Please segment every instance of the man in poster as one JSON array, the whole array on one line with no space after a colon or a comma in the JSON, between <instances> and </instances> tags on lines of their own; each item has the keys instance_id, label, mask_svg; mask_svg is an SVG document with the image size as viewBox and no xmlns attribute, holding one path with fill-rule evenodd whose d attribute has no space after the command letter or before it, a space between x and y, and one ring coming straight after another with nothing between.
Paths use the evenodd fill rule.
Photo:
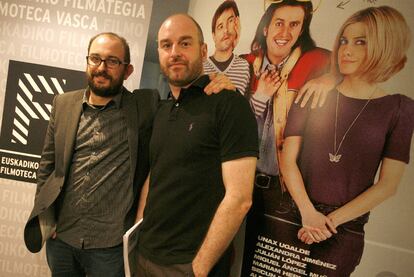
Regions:
<instances>
[{"instance_id":1,"label":"man in poster","mask_svg":"<svg viewBox=\"0 0 414 277\"><path fill-rule=\"evenodd\" d=\"M220 72L225 74L232 82L243 96L248 88L250 78L249 65L244 59L233 53L233 51L237 44L240 37L240 20L239 11L236 2L233 0L226 0L218 7L213 16L211 28L215 46L215 50L213 55L207 58L203 65L204 69L204 73L208 74Z\"/></svg>"},{"instance_id":2,"label":"man in poster","mask_svg":"<svg viewBox=\"0 0 414 277\"><path fill-rule=\"evenodd\" d=\"M312 1L282 0L270 4L259 22L251 47L251 53L243 56L249 62L251 70L250 94L248 96L258 124L260 147L256 172L253 205L247 219L245 252L243 264L243 276L248 276L251 271L256 246L259 236L276 240L278 225L288 223L287 213L290 209L290 201L285 190L282 177L279 169L280 153L283 143L283 134L289 109L300 88L308 81L324 73L328 70L330 59L329 51L316 47L310 35L310 27L313 11Z\"/></svg>"}]
</instances>

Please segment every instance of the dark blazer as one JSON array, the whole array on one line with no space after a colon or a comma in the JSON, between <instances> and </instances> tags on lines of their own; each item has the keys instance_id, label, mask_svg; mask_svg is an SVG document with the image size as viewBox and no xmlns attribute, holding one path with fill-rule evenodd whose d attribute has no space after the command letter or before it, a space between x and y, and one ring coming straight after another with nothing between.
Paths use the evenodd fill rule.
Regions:
<instances>
[{"instance_id":1,"label":"dark blazer","mask_svg":"<svg viewBox=\"0 0 414 277\"><path fill-rule=\"evenodd\" d=\"M24 230L24 238L26 246L32 253L40 251L44 243L55 231L57 214L55 214L54 203L64 187L71 163L78 126L82 110L82 105L84 89L59 95L54 98L50 119L45 138L43 150L37 176L37 188L34 202L34 206ZM121 108L126 120L130 159L130 183L133 187L134 197L134 204L128 214L124 227L125 231L134 223L138 201L138 194L149 172L149 140L151 135L153 119L159 100L158 90L136 90L132 93L123 88L122 94Z\"/></svg>"}]
</instances>

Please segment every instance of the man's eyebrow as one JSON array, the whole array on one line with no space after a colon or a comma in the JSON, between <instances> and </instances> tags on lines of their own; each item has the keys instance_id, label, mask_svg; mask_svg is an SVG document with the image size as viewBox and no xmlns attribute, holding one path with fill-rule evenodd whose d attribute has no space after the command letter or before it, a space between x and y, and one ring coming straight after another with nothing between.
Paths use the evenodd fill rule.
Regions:
<instances>
[{"instance_id":1,"label":"man's eyebrow","mask_svg":"<svg viewBox=\"0 0 414 277\"><path fill-rule=\"evenodd\" d=\"M98 57L102 59L102 56L98 53L91 52L93 53L89 53L89 57L90 56ZM118 57L113 55L109 55L104 59L113 58L114 58L118 60L122 60Z\"/></svg>"},{"instance_id":2,"label":"man's eyebrow","mask_svg":"<svg viewBox=\"0 0 414 277\"><path fill-rule=\"evenodd\" d=\"M184 36L179 37L179 41L190 39L193 39L193 37L188 35Z\"/></svg>"},{"instance_id":3,"label":"man's eyebrow","mask_svg":"<svg viewBox=\"0 0 414 277\"><path fill-rule=\"evenodd\" d=\"M193 37L189 35L187 35L179 37L178 41L181 41L189 39L194 39ZM163 39L157 41L160 43L171 42L171 39L167 38Z\"/></svg>"},{"instance_id":4,"label":"man's eyebrow","mask_svg":"<svg viewBox=\"0 0 414 277\"><path fill-rule=\"evenodd\" d=\"M172 41L169 39L160 39L162 40L157 40L158 43L164 43Z\"/></svg>"}]
</instances>

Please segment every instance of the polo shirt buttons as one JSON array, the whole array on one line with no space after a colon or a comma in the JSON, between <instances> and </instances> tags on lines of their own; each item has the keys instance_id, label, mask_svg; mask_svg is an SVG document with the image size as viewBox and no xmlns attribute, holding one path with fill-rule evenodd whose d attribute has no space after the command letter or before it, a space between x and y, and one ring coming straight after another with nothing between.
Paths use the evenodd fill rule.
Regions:
<instances>
[{"instance_id":1,"label":"polo shirt buttons","mask_svg":"<svg viewBox=\"0 0 414 277\"><path fill-rule=\"evenodd\" d=\"M175 103L175 107L178 107L179 105L179 103Z\"/></svg>"}]
</instances>

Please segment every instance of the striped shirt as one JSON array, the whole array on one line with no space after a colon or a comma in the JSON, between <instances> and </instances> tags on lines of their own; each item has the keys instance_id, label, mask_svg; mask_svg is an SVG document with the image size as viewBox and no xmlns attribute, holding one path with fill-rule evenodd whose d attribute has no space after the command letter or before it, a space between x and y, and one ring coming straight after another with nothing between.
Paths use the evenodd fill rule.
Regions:
<instances>
[{"instance_id":1,"label":"striped shirt","mask_svg":"<svg viewBox=\"0 0 414 277\"><path fill-rule=\"evenodd\" d=\"M133 186L129 183L130 163L126 122L121 110L121 103L122 93L119 94L106 105L102 107L95 107L88 103L85 92L83 111L80 118L73 153L72 162L63 193L59 196L58 208L57 237L66 243L74 247L87 249L112 247L121 244L123 235L125 216L132 206L133 200Z\"/></svg>"},{"instance_id":2,"label":"striped shirt","mask_svg":"<svg viewBox=\"0 0 414 277\"><path fill-rule=\"evenodd\" d=\"M226 75L231 81L242 95L244 95L249 85L250 77L249 65L247 61L243 59L236 55L232 55L231 59L232 59L228 67L224 70L220 70L215 64L212 58L210 57L205 61L203 65L205 74L218 73L222 73Z\"/></svg>"}]
</instances>

